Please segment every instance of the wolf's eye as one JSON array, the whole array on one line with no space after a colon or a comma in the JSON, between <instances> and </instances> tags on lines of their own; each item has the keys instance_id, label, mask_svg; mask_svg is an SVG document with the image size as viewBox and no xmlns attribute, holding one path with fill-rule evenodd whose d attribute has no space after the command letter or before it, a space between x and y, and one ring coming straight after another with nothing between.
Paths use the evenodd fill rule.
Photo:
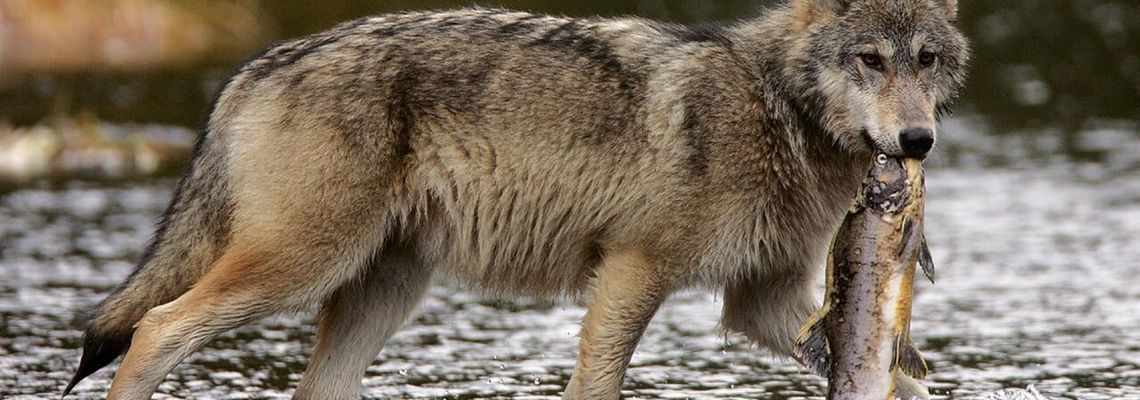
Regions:
<instances>
[{"instance_id":1,"label":"wolf's eye","mask_svg":"<svg viewBox=\"0 0 1140 400\"><path fill-rule=\"evenodd\" d=\"M882 59L879 55L872 53L864 53L859 55L859 57L862 63L869 68L881 71L883 68Z\"/></svg>"},{"instance_id":2,"label":"wolf's eye","mask_svg":"<svg viewBox=\"0 0 1140 400\"><path fill-rule=\"evenodd\" d=\"M922 51L919 55L918 59L920 66L924 68L932 66L937 58L935 53L928 51Z\"/></svg>"}]
</instances>

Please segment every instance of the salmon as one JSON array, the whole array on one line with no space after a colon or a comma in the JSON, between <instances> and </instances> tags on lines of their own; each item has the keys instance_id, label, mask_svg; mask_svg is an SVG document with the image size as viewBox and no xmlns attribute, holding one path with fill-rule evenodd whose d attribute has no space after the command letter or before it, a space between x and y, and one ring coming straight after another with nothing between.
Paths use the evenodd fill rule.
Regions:
<instances>
[{"instance_id":1,"label":"salmon","mask_svg":"<svg viewBox=\"0 0 1140 400\"><path fill-rule=\"evenodd\" d=\"M910 324L916 264L921 264L924 274L933 282L934 268L923 232L924 178L920 159L896 158L878 154L864 182L862 189L838 230L831 247L827 264L827 286L823 306L805 322L797 338L794 354L810 370L829 379L828 399L861 399L928 398L929 394L917 380L924 378L928 370L924 360L910 339Z\"/></svg>"}]
</instances>

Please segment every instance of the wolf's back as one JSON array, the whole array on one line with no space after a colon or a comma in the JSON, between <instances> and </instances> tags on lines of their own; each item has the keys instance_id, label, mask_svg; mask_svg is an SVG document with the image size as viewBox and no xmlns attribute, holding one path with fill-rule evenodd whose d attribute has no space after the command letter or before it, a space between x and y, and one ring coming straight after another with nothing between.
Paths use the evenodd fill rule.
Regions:
<instances>
[{"instance_id":1,"label":"wolf's back","mask_svg":"<svg viewBox=\"0 0 1140 400\"><path fill-rule=\"evenodd\" d=\"M83 354L77 371L65 390L64 396L81 380L109 364L129 347L135 324L153 307L172 301L190 289L206 272L228 241L232 205L229 193L224 147L219 137L204 131L198 138L190 166L179 184L172 202L161 218L157 231L134 272L108 297L95 310L85 331Z\"/></svg>"}]
</instances>

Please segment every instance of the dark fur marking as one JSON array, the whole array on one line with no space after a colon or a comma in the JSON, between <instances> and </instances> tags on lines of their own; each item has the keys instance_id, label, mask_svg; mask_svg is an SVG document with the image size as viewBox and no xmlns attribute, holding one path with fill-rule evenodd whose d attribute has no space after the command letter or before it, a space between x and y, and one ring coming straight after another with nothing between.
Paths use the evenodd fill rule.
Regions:
<instances>
[{"instance_id":1,"label":"dark fur marking","mask_svg":"<svg viewBox=\"0 0 1140 400\"><path fill-rule=\"evenodd\" d=\"M368 23L368 18L360 18L355 20L342 24L331 31L312 35L299 41L287 42L274 46L260 58L249 64L250 81L255 82L265 78L281 68L294 64L301 59L354 33L357 28Z\"/></svg>"},{"instance_id":2,"label":"dark fur marking","mask_svg":"<svg viewBox=\"0 0 1140 400\"><path fill-rule=\"evenodd\" d=\"M689 155L686 159L688 168L694 175L701 176L705 175L708 169L709 153L708 143L706 137L708 133L704 129L706 125L701 123L698 110L694 110L692 104L686 103L685 117L682 130L690 151Z\"/></svg>"},{"instance_id":3,"label":"dark fur marking","mask_svg":"<svg viewBox=\"0 0 1140 400\"><path fill-rule=\"evenodd\" d=\"M412 111L427 115L441 115L441 113L474 118L478 117L483 103L479 100L487 86L490 75L496 68L497 60L470 60L471 65L461 68L442 68L416 65L406 66L397 76L399 90L406 92L402 95Z\"/></svg>"},{"instance_id":4,"label":"dark fur marking","mask_svg":"<svg viewBox=\"0 0 1140 400\"><path fill-rule=\"evenodd\" d=\"M372 35L384 38L396 36L403 33L408 31L410 28L403 24L392 24L390 25L384 26L374 29L368 33Z\"/></svg>"},{"instance_id":5,"label":"dark fur marking","mask_svg":"<svg viewBox=\"0 0 1140 400\"><path fill-rule=\"evenodd\" d=\"M557 47L568 47L574 44L574 40L582 38L578 31L581 25L576 21L572 20L564 23L546 32L542 37L535 41L535 45L547 45Z\"/></svg>"},{"instance_id":6,"label":"dark fur marking","mask_svg":"<svg viewBox=\"0 0 1140 400\"><path fill-rule=\"evenodd\" d=\"M249 74L250 79L244 83L247 85L269 75L271 71L268 67L267 60L272 57L273 53L281 51L289 42L287 41L282 41L274 43L251 56L243 62L240 65L235 72L231 74L228 80L222 88L228 87L240 73L244 71ZM211 112L217 101L217 94L211 105ZM207 118L211 115L208 113Z\"/></svg>"},{"instance_id":7,"label":"dark fur marking","mask_svg":"<svg viewBox=\"0 0 1140 400\"><path fill-rule=\"evenodd\" d=\"M255 82L264 79L278 70L294 63L303 57L314 52L319 49L340 39L340 36L326 36L316 39L305 39L299 47L284 47L289 45L289 42L271 51L266 53L264 57L249 64L249 82Z\"/></svg>"},{"instance_id":8,"label":"dark fur marking","mask_svg":"<svg viewBox=\"0 0 1140 400\"><path fill-rule=\"evenodd\" d=\"M768 82L771 89L769 99L792 99L789 104L795 112L800 122L804 124L805 129L815 132L826 132L822 110L826 109L826 101L818 83L821 65L828 63L841 63L833 53L834 47L822 45L830 39L815 33L810 39L812 43L809 48L810 57L781 62L778 57L772 57L761 67L763 76L782 77L773 82ZM789 75L784 69L790 64L796 69L798 73ZM774 115L780 115L777 111Z\"/></svg>"},{"instance_id":9,"label":"dark fur marking","mask_svg":"<svg viewBox=\"0 0 1140 400\"><path fill-rule=\"evenodd\" d=\"M570 21L548 31L541 37L530 44L536 47L543 47L584 58L590 61L586 66L599 69L601 81L613 84L615 91L630 101L622 103L632 107L636 100L644 95L645 75L628 71L606 42L597 38L588 26L584 26L578 21ZM629 116L636 114L636 110L626 107L626 109L606 110L598 115L598 125L590 129L581 130L581 139L597 144L602 143L615 132L625 131L631 122Z\"/></svg>"},{"instance_id":10,"label":"dark fur marking","mask_svg":"<svg viewBox=\"0 0 1140 400\"><path fill-rule=\"evenodd\" d=\"M416 75L419 69L413 66L402 68L393 82L392 94L388 103L388 115L396 129L396 138L398 142L396 152L400 154L411 154L411 136L416 117L412 110L412 92L417 84Z\"/></svg>"},{"instance_id":11,"label":"dark fur marking","mask_svg":"<svg viewBox=\"0 0 1140 400\"><path fill-rule=\"evenodd\" d=\"M576 21L570 21L551 30L534 42L534 45L562 49L572 50L578 55L594 61L606 72L614 75L622 73L623 68L621 63L613 53L610 47L604 42L593 36L591 32ZM630 89L625 81L622 81L624 91Z\"/></svg>"},{"instance_id":12,"label":"dark fur marking","mask_svg":"<svg viewBox=\"0 0 1140 400\"><path fill-rule=\"evenodd\" d=\"M473 199L472 214L472 219L470 231L471 243L476 247L472 250L478 251L478 247L480 234L479 230L480 226L480 200L478 196Z\"/></svg>"},{"instance_id":13,"label":"dark fur marking","mask_svg":"<svg viewBox=\"0 0 1140 400\"><path fill-rule=\"evenodd\" d=\"M730 45L731 41L725 34L725 25L716 23L710 23L691 26L677 25L670 25L660 28L675 38L678 43L713 43L723 45Z\"/></svg>"},{"instance_id":14,"label":"dark fur marking","mask_svg":"<svg viewBox=\"0 0 1140 400\"><path fill-rule=\"evenodd\" d=\"M484 26L488 21L481 16L473 18L466 16L450 16L425 26L427 30L435 34L446 34L454 32L478 32L480 27Z\"/></svg>"},{"instance_id":15,"label":"dark fur marking","mask_svg":"<svg viewBox=\"0 0 1140 400\"><path fill-rule=\"evenodd\" d=\"M591 270L601 265L604 258L605 244L609 239L611 227L613 223L613 217L609 217L601 221L593 231L588 235L586 245L582 248L583 253L582 256L585 261L584 265L589 266ZM600 218L597 212L592 218L596 221Z\"/></svg>"},{"instance_id":16,"label":"dark fur marking","mask_svg":"<svg viewBox=\"0 0 1140 400\"><path fill-rule=\"evenodd\" d=\"M600 240L591 240L582 248L582 255L584 262L583 264L592 270L600 266L603 261L605 248Z\"/></svg>"},{"instance_id":17,"label":"dark fur marking","mask_svg":"<svg viewBox=\"0 0 1140 400\"><path fill-rule=\"evenodd\" d=\"M952 107L955 103L952 101L936 105L936 114L935 116L937 121L940 121L945 118L953 115L953 111Z\"/></svg>"},{"instance_id":18,"label":"dark fur marking","mask_svg":"<svg viewBox=\"0 0 1140 400\"><path fill-rule=\"evenodd\" d=\"M521 19L499 27L496 31L496 36L500 38L505 39L521 36L533 33L539 26L528 19Z\"/></svg>"}]
</instances>

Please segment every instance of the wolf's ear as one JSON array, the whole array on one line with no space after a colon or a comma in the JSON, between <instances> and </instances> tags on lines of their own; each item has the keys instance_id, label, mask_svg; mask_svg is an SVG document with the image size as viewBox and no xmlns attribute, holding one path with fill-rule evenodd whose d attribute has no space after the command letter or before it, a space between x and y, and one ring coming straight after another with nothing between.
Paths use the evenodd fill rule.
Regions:
<instances>
[{"instance_id":1,"label":"wolf's ear","mask_svg":"<svg viewBox=\"0 0 1140 400\"><path fill-rule=\"evenodd\" d=\"M935 0L936 5L944 10L947 19L951 22L956 22L958 15L958 0Z\"/></svg>"},{"instance_id":2,"label":"wolf's ear","mask_svg":"<svg viewBox=\"0 0 1140 400\"><path fill-rule=\"evenodd\" d=\"M824 21L835 17L843 13L848 7L853 0L792 0L792 7L793 13L802 28L820 21ZM956 1L954 0L944 0L947 1Z\"/></svg>"}]
</instances>

